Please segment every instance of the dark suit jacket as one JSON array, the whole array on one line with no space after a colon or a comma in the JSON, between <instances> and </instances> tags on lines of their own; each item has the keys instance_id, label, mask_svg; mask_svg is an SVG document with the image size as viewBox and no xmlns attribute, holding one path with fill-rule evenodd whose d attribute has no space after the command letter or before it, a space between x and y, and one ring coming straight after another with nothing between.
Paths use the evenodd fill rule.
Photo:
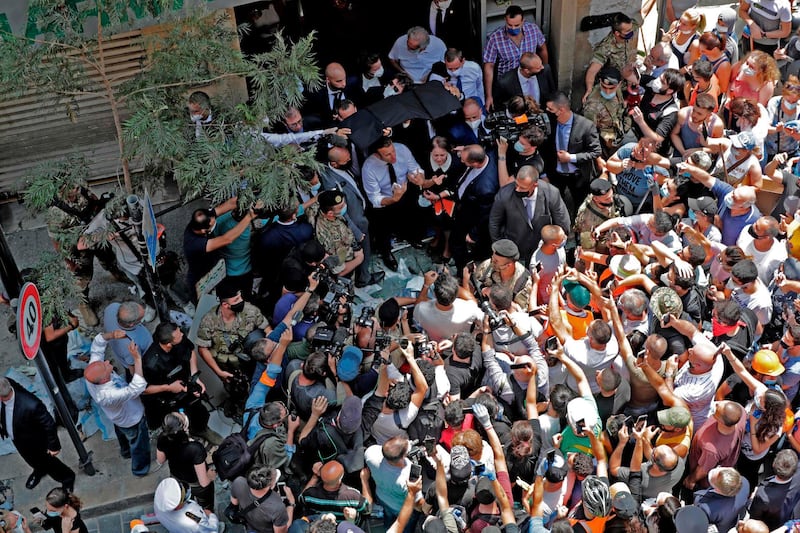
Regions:
<instances>
[{"instance_id":1,"label":"dark suit jacket","mask_svg":"<svg viewBox=\"0 0 800 533\"><path fill-rule=\"evenodd\" d=\"M453 0L444 14L444 27L436 30L435 35L444 41L448 47L454 47L462 51L467 58L480 60L479 52L476 48L479 40L469 20L469 11L470 6L468 0ZM416 24L422 26L431 33L433 33L430 24L430 8L433 0L424 0L419 2L416 11Z\"/></svg>"},{"instance_id":2,"label":"dark suit jacket","mask_svg":"<svg viewBox=\"0 0 800 533\"><path fill-rule=\"evenodd\" d=\"M594 123L577 113L573 113L574 117L568 144L568 152L577 156L576 165L581 173L583 180L590 181L598 175L595 159L601 155L601 150L598 131ZM551 127L552 133L542 147L541 152L545 157L545 166L548 176L553 180L557 166L556 147L557 123L552 120Z\"/></svg>"},{"instance_id":3,"label":"dark suit jacket","mask_svg":"<svg viewBox=\"0 0 800 533\"><path fill-rule=\"evenodd\" d=\"M309 131L315 129L325 129L334 126L333 110L331 107L326 83L317 91L305 93L305 102L302 109L302 113L304 118L304 130ZM353 90L350 86L346 85L343 91L343 98L356 102L356 97Z\"/></svg>"},{"instance_id":4,"label":"dark suit jacket","mask_svg":"<svg viewBox=\"0 0 800 533\"><path fill-rule=\"evenodd\" d=\"M480 144L480 141L470 127L464 122L463 118L462 118L450 128L446 136L453 146L464 146L472 144ZM482 124L478 130L484 134L488 134L488 132Z\"/></svg>"},{"instance_id":5,"label":"dark suit jacket","mask_svg":"<svg viewBox=\"0 0 800 533\"><path fill-rule=\"evenodd\" d=\"M362 192L355 188L336 172L326 165L319 174L324 189L339 188L343 193L346 199L347 211L347 216L358 228L361 232L366 234L368 231L368 222L365 213L365 206L369 203L366 197ZM355 183L359 183L359 178L354 178Z\"/></svg>"},{"instance_id":6,"label":"dark suit jacket","mask_svg":"<svg viewBox=\"0 0 800 533\"><path fill-rule=\"evenodd\" d=\"M383 92L384 88L393 78L393 69L387 68L387 61L382 61L384 68L384 74L379 79L381 83L381 87L371 87L365 92L363 89L361 74L347 77L346 92L356 105L358 109L362 109L383 99Z\"/></svg>"},{"instance_id":7,"label":"dark suit jacket","mask_svg":"<svg viewBox=\"0 0 800 533\"><path fill-rule=\"evenodd\" d=\"M504 107L508 100L514 96L523 94L522 88L518 78L518 69L515 68L499 77L493 85L493 97L498 105ZM536 75L540 89L540 107L544 109L544 99L549 95L555 92L557 88L549 65L544 65L544 69Z\"/></svg>"},{"instance_id":8,"label":"dark suit jacket","mask_svg":"<svg viewBox=\"0 0 800 533\"><path fill-rule=\"evenodd\" d=\"M468 233L472 239L480 243L488 238L488 229L489 215L492 208L492 203L499 187L497 163L494 157L489 156L489 162L483 170L466 188L463 195L458 198L454 214L454 230L458 232L459 237ZM457 197L459 187L457 183L453 191Z\"/></svg>"},{"instance_id":9,"label":"dark suit jacket","mask_svg":"<svg viewBox=\"0 0 800 533\"><path fill-rule=\"evenodd\" d=\"M16 447L44 452L48 450L57 451L61 449L55 422L42 401L13 380L8 379L14 391L14 403L13 418L11 422L14 436L13 440Z\"/></svg>"},{"instance_id":10,"label":"dark suit jacket","mask_svg":"<svg viewBox=\"0 0 800 533\"><path fill-rule=\"evenodd\" d=\"M500 189L495 198L491 211L489 223L489 231L492 242L505 238L512 240L518 245L520 252L520 260L523 264L527 265L541 238L541 230L545 225L554 224L563 228L565 233L569 233L570 221L566 207L558 189L550 184L540 180L538 184L537 198L533 220L529 219L522 199L515 194L516 183L511 183Z\"/></svg>"}]
</instances>

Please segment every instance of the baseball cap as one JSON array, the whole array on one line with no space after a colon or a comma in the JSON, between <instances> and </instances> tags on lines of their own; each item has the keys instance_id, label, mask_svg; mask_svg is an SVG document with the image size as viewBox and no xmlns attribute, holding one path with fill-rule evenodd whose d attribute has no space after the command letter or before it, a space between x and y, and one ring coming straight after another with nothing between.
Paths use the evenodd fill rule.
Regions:
<instances>
[{"instance_id":1,"label":"baseball cap","mask_svg":"<svg viewBox=\"0 0 800 533\"><path fill-rule=\"evenodd\" d=\"M495 501L496 499L492 483L487 477L481 477L478 481L475 490L475 499L482 504L489 504Z\"/></svg>"},{"instance_id":2,"label":"baseball cap","mask_svg":"<svg viewBox=\"0 0 800 533\"><path fill-rule=\"evenodd\" d=\"M656 415L659 424L669 426L680 428L686 428L692 419L690 411L683 407L678 406L657 411Z\"/></svg>"},{"instance_id":3,"label":"baseball cap","mask_svg":"<svg viewBox=\"0 0 800 533\"><path fill-rule=\"evenodd\" d=\"M755 138L751 132L745 131L731 137L732 145L735 148L739 148L748 150L752 150L756 147L756 142Z\"/></svg>"},{"instance_id":4,"label":"baseball cap","mask_svg":"<svg viewBox=\"0 0 800 533\"><path fill-rule=\"evenodd\" d=\"M591 297L589 290L578 282L570 280L566 280L563 284L566 293L570 298L575 306L582 308L589 304Z\"/></svg>"},{"instance_id":5,"label":"baseball cap","mask_svg":"<svg viewBox=\"0 0 800 533\"><path fill-rule=\"evenodd\" d=\"M345 433L350 434L354 433L360 428L363 408L360 398L355 396L349 396L343 401L338 418L338 427Z\"/></svg>"},{"instance_id":6,"label":"baseball cap","mask_svg":"<svg viewBox=\"0 0 800 533\"><path fill-rule=\"evenodd\" d=\"M619 84L622 78L620 71L614 67L605 67L599 71L598 75L598 79L603 83L610 84Z\"/></svg>"},{"instance_id":7,"label":"baseball cap","mask_svg":"<svg viewBox=\"0 0 800 533\"><path fill-rule=\"evenodd\" d=\"M358 376L361 363L363 359L363 352L357 347L350 345L344 348L336 364L337 377L342 381L347 382L353 380Z\"/></svg>"},{"instance_id":8,"label":"baseball cap","mask_svg":"<svg viewBox=\"0 0 800 533\"><path fill-rule=\"evenodd\" d=\"M472 468L468 451L466 447L462 445L456 445L451 449L450 466L450 477L453 482L462 482L468 480L471 476L472 472Z\"/></svg>"},{"instance_id":9,"label":"baseball cap","mask_svg":"<svg viewBox=\"0 0 800 533\"><path fill-rule=\"evenodd\" d=\"M652 293L650 301L650 308L657 320L661 320L664 315L669 314L678 317L683 313L683 305L680 296L672 289L668 287L658 287Z\"/></svg>"},{"instance_id":10,"label":"baseball cap","mask_svg":"<svg viewBox=\"0 0 800 533\"><path fill-rule=\"evenodd\" d=\"M377 313L380 325L385 326L393 325L398 319L400 315L400 306L398 302L395 298L389 298L378 307Z\"/></svg>"},{"instance_id":11,"label":"baseball cap","mask_svg":"<svg viewBox=\"0 0 800 533\"><path fill-rule=\"evenodd\" d=\"M693 505L689 505L678 509L673 518L677 533L707 533L709 522L708 517L704 511L698 507Z\"/></svg>"},{"instance_id":12,"label":"baseball cap","mask_svg":"<svg viewBox=\"0 0 800 533\"><path fill-rule=\"evenodd\" d=\"M623 519L629 519L636 515L638 508L636 501L633 497L630 492L620 491L612 498L612 506L617 516Z\"/></svg>"},{"instance_id":13,"label":"baseball cap","mask_svg":"<svg viewBox=\"0 0 800 533\"><path fill-rule=\"evenodd\" d=\"M614 256L609 260L609 268L616 278L624 279L632 275L641 273L642 266L638 259L631 254L625 254Z\"/></svg>"},{"instance_id":14,"label":"baseball cap","mask_svg":"<svg viewBox=\"0 0 800 533\"><path fill-rule=\"evenodd\" d=\"M702 196L698 198L688 198L688 204L691 209L696 212L700 212L707 216L712 216L718 214L718 206L717 202L714 198L707 196Z\"/></svg>"},{"instance_id":15,"label":"baseball cap","mask_svg":"<svg viewBox=\"0 0 800 533\"><path fill-rule=\"evenodd\" d=\"M710 155L703 151L697 151L690 154L689 160L696 166L704 170L708 171L712 165L712 161Z\"/></svg>"}]
</instances>

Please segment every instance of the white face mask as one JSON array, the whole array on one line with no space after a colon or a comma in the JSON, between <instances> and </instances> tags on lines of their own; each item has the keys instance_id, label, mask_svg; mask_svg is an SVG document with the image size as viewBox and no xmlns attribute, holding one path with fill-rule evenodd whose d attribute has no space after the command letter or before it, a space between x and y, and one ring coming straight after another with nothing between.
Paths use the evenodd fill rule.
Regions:
<instances>
[{"instance_id":1,"label":"white face mask","mask_svg":"<svg viewBox=\"0 0 800 533\"><path fill-rule=\"evenodd\" d=\"M17 519L16 525L15 525L14 529L8 533L24 533L25 531L23 528L23 518L21 514L17 511L11 511L10 514L16 515Z\"/></svg>"},{"instance_id":2,"label":"white face mask","mask_svg":"<svg viewBox=\"0 0 800 533\"><path fill-rule=\"evenodd\" d=\"M755 70L751 68L747 65L746 65L742 67L741 71L743 75L752 76L756 74Z\"/></svg>"},{"instance_id":3,"label":"white face mask","mask_svg":"<svg viewBox=\"0 0 800 533\"><path fill-rule=\"evenodd\" d=\"M473 129L479 127L482 123L482 119L481 118L474 120L465 122Z\"/></svg>"},{"instance_id":4,"label":"white face mask","mask_svg":"<svg viewBox=\"0 0 800 533\"><path fill-rule=\"evenodd\" d=\"M695 30L680 30L680 33L686 35L692 34L695 33Z\"/></svg>"},{"instance_id":5,"label":"white face mask","mask_svg":"<svg viewBox=\"0 0 800 533\"><path fill-rule=\"evenodd\" d=\"M384 73L384 68L382 65L378 70L373 73L373 77L376 78L380 78Z\"/></svg>"},{"instance_id":6,"label":"white face mask","mask_svg":"<svg viewBox=\"0 0 800 533\"><path fill-rule=\"evenodd\" d=\"M660 78L655 78L650 82L649 86L655 94L662 94L663 92L664 87L663 86Z\"/></svg>"},{"instance_id":7,"label":"white face mask","mask_svg":"<svg viewBox=\"0 0 800 533\"><path fill-rule=\"evenodd\" d=\"M395 89L392 85L387 85L384 90L383 93L383 97L386 98L397 95L397 93Z\"/></svg>"},{"instance_id":8,"label":"white face mask","mask_svg":"<svg viewBox=\"0 0 800 533\"><path fill-rule=\"evenodd\" d=\"M194 114L190 115L191 122L200 122L203 120L203 116L200 114Z\"/></svg>"}]
</instances>

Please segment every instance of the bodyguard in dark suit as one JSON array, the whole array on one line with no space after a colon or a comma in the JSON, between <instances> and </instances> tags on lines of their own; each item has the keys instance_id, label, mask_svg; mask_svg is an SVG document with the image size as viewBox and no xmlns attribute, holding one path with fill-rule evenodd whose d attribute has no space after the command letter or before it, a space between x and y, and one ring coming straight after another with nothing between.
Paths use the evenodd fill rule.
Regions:
<instances>
[{"instance_id":1,"label":"bodyguard in dark suit","mask_svg":"<svg viewBox=\"0 0 800 533\"><path fill-rule=\"evenodd\" d=\"M384 68L380 55L377 53L369 52L364 54L359 61L359 65L360 71L358 75L348 77L346 86L347 90L352 96L354 102L360 109L384 99L384 89L391 81L395 73ZM345 117L339 117L343 120Z\"/></svg>"},{"instance_id":2,"label":"bodyguard in dark suit","mask_svg":"<svg viewBox=\"0 0 800 533\"><path fill-rule=\"evenodd\" d=\"M530 96L543 108L543 100L557 90L550 66L543 64L541 59L537 54L530 52L522 53L519 67L500 76L493 86L494 94L493 99L504 107L510 98L517 95Z\"/></svg>"},{"instance_id":3,"label":"bodyguard in dark suit","mask_svg":"<svg viewBox=\"0 0 800 533\"><path fill-rule=\"evenodd\" d=\"M337 110L337 103L345 99L349 99L355 101L353 92L347 85L347 78L345 69L338 63L329 63L325 69L325 83L321 89L305 94L306 100L302 111L305 118L305 129L325 129L335 125L334 116Z\"/></svg>"},{"instance_id":4,"label":"bodyguard in dark suit","mask_svg":"<svg viewBox=\"0 0 800 533\"><path fill-rule=\"evenodd\" d=\"M457 48L463 51L468 58L479 59L479 51L477 47L479 41L469 21L469 4L467 0L424 0L419 3L417 22L432 34L444 41L447 46Z\"/></svg>"},{"instance_id":5,"label":"bodyguard in dark suit","mask_svg":"<svg viewBox=\"0 0 800 533\"><path fill-rule=\"evenodd\" d=\"M552 125L552 133L545 144L542 151L545 156L545 166L550 182L560 190L563 196L568 188L571 195L570 213L573 218L578 208L588 195L590 182L598 175L596 161L601 154L601 150L598 131L595 125L589 120L571 111L569 98L565 93L559 92L547 98L546 109L555 119Z\"/></svg>"},{"instance_id":6,"label":"bodyguard in dark suit","mask_svg":"<svg viewBox=\"0 0 800 533\"><path fill-rule=\"evenodd\" d=\"M495 197L489 220L489 231L492 242L502 239L509 239L516 243L520 252L520 263L527 265L541 238L541 230L546 225L558 225L568 234L570 226L570 219L565 205L557 188L539 179L539 174L533 166L524 166L517 172L515 182L502 187Z\"/></svg>"},{"instance_id":7,"label":"bodyguard in dark suit","mask_svg":"<svg viewBox=\"0 0 800 533\"><path fill-rule=\"evenodd\" d=\"M469 145L462 150L460 157L467 170L458 181L452 195L456 202L453 220L454 225L450 241L450 245L458 271L461 271L468 261L472 259L479 260L491 256L491 243L488 229L489 217L495 195L499 188L497 164L480 145Z\"/></svg>"},{"instance_id":8,"label":"bodyguard in dark suit","mask_svg":"<svg viewBox=\"0 0 800 533\"><path fill-rule=\"evenodd\" d=\"M462 104L462 117L451 126L448 131L446 136L453 146L465 146L473 144L479 144L481 136L486 136L489 132L483 124L484 116L482 108L479 102L472 98L466 98Z\"/></svg>"},{"instance_id":9,"label":"bodyguard in dark suit","mask_svg":"<svg viewBox=\"0 0 800 533\"><path fill-rule=\"evenodd\" d=\"M48 475L60 483L68 492L73 489L76 474L56 457L61 449L55 421L41 401L13 380L0 377L0 438L11 438L20 455L34 469L26 483L26 488L31 489L35 488L44 476Z\"/></svg>"}]
</instances>

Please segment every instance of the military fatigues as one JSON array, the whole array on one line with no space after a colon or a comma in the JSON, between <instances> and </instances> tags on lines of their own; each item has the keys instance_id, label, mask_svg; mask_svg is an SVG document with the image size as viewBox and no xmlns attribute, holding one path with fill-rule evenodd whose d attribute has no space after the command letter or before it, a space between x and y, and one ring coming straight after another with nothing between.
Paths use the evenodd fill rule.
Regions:
<instances>
[{"instance_id":1,"label":"military fatigues","mask_svg":"<svg viewBox=\"0 0 800 533\"><path fill-rule=\"evenodd\" d=\"M607 36L600 41L594 49L591 62L598 63L604 66L612 66L616 68L621 72L626 65L637 59L637 52L636 39L632 39L618 43L615 38L614 33L610 32ZM634 23L633 31L638 32L638 26Z\"/></svg>"},{"instance_id":2,"label":"military fatigues","mask_svg":"<svg viewBox=\"0 0 800 533\"><path fill-rule=\"evenodd\" d=\"M572 230L572 237L583 250L592 251L603 254L609 254L607 232L603 233L599 239L595 239L594 230L597 226L606 220L620 216L622 215L614 203L609 209L602 208L592 201L593 196L589 195L578 209Z\"/></svg>"},{"instance_id":3,"label":"military fatigues","mask_svg":"<svg viewBox=\"0 0 800 533\"><path fill-rule=\"evenodd\" d=\"M217 362L222 368L239 368L239 359L236 354L242 351L242 344L249 333L256 329L262 329L268 326L268 322L259 309L250 303L245 302L245 306L241 313L237 314L232 322L228 324L224 322L219 311L207 313L201 321L197 334L197 346L209 349Z\"/></svg>"},{"instance_id":4,"label":"military fatigues","mask_svg":"<svg viewBox=\"0 0 800 533\"><path fill-rule=\"evenodd\" d=\"M582 112L584 116L595 123L599 132L603 159L609 159L621 145L623 136L631 128L631 119L620 88L617 89L617 95L614 99L606 100L600 93L601 89L600 85L596 85L587 99Z\"/></svg>"},{"instance_id":5,"label":"military fatigues","mask_svg":"<svg viewBox=\"0 0 800 533\"><path fill-rule=\"evenodd\" d=\"M514 302L524 309L528 309L528 303L532 287L532 282L530 274L526 268L518 261L515 262L515 272L511 279L505 282L502 281L499 272L494 271L491 265L491 259L487 259L477 266L475 271L476 279L481 283L482 287L487 288L497 284L502 285L512 291Z\"/></svg>"},{"instance_id":6,"label":"military fatigues","mask_svg":"<svg viewBox=\"0 0 800 533\"><path fill-rule=\"evenodd\" d=\"M337 273L343 270L345 262L354 259L355 255L353 245L356 241L353 232L342 217L337 217L333 220L329 220L322 215L314 218L315 224L316 238L323 246L328 254L338 257L340 265L334 273Z\"/></svg>"}]
</instances>

